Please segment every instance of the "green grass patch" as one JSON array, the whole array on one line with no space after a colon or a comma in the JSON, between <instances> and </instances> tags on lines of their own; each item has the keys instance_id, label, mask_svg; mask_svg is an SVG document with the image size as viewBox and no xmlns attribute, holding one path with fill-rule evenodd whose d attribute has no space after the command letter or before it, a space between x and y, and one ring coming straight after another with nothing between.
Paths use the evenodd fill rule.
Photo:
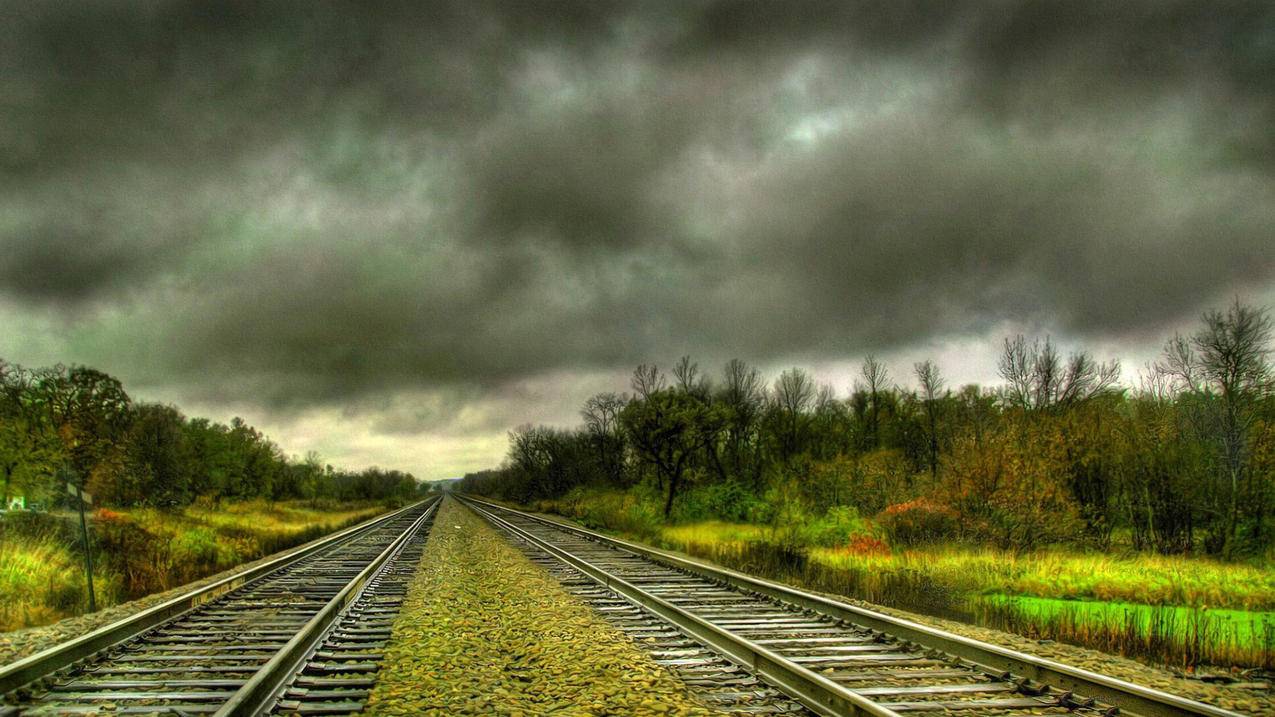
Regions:
<instances>
[{"instance_id":1,"label":"green grass patch","mask_svg":"<svg viewBox=\"0 0 1275 717\"><path fill-rule=\"evenodd\" d=\"M1128 656L1154 656L1160 660L1188 667L1200 664L1255 666L1270 669L1275 661L1275 612L1217 609L1164 605L1150 605L1117 601L1070 600L1006 595L983 595L975 598L971 604L980 622L1029 636L1081 644Z\"/></svg>"},{"instance_id":2,"label":"green grass patch","mask_svg":"<svg viewBox=\"0 0 1275 717\"><path fill-rule=\"evenodd\" d=\"M1026 615L1040 621L1050 620L1069 613L1073 614L1080 620L1095 623L1133 623L1143 630L1150 630L1155 623L1172 624L1183 630L1199 629L1211 635L1217 640L1245 648L1261 647L1275 631L1275 611L1256 611L1196 608L1181 606L1160 606L1123 602L1109 602L1085 600L1072 600L1005 595L987 595L978 597L979 602L1012 606Z\"/></svg>"}]
</instances>

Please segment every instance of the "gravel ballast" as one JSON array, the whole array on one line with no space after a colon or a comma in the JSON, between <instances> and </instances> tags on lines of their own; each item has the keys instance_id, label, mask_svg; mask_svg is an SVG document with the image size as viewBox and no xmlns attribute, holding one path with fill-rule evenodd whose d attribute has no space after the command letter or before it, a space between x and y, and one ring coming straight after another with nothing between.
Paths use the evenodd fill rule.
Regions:
<instances>
[{"instance_id":1,"label":"gravel ballast","mask_svg":"<svg viewBox=\"0 0 1275 717\"><path fill-rule=\"evenodd\" d=\"M683 684L561 587L469 510L447 497L441 507L417 574L397 621L366 713L376 715L466 714L539 715L710 715L715 713L693 700Z\"/></svg>"}]
</instances>

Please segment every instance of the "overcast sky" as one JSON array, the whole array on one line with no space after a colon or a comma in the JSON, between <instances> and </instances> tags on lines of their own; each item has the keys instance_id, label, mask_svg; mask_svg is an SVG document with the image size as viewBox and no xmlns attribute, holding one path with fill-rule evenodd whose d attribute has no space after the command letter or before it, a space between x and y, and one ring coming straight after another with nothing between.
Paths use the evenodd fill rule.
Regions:
<instances>
[{"instance_id":1,"label":"overcast sky","mask_svg":"<svg viewBox=\"0 0 1275 717\"><path fill-rule=\"evenodd\" d=\"M995 345L1010 332L1040 333L1124 362L1126 379L1173 332L1235 297L1269 306L1275 296L1275 3L1136 1L625 2L168 2L0 0L0 357L23 364L86 363L120 377L135 398L174 402L189 414L248 418L295 455L312 449L348 468L377 464L439 479L499 463L508 429L525 422L573 422L578 405L594 391L627 389L627 373L640 361L668 366L686 352L712 372L733 356L767 368L804 365L845 393L856 363L869 352L886 357L899 378L914 359L934 357L955 381L995 381Z\"/></svg>"}]
</instances>

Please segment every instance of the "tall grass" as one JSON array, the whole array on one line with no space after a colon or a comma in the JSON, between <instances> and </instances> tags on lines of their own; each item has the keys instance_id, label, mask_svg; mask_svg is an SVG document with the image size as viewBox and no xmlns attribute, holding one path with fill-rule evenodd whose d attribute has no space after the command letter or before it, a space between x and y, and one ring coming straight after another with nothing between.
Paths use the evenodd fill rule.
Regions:
<instances>
[{"instance_id":1,"label":"tall grass","mask_svg":"<svg viewBox=\"0 0 1275 717\"><path fill-rule=\"evenodd\" d=\"M545 502L536 507L576 518L593 527L617 531L736 569L804 587L934 616L1000 629L1035 638L1057 640L1161 663L1188 666L1205 664L1270 667L1275 655L1275 626L1263 611L1275 611L1275 571L1256 565L1233 564L1204 559L1137 554L1122 555L1059 549L1020 554L981 547L951 545L912 550L891 550L871 527L847 512L810 517L797 524L762 525L714 520L667 525L632 493L595 492L573 495L571 501ZM1057 601L1046 610L1035 599ZM1093 605L1114 605L1119 609L1095 610Z\"/></svg>"},{"instance_id":2,"label":"tall grass","mask_svg":"<svg viewBox=\"0 0 1275 717\"><path fill-rule=\"evenodd\" d=\"M0 526L0 631L47 623L84 610L87 604L87 583L85 579L83 558L78 543L72 543L71 531L59 528L58 521L44 521L19 518ZM114 603L121 591L118 576L98 562L94 569L95 596L99 605ZM22 522L21 527L10 525L14 522Z\"/></svg>"},{"instance_id":3,"label":"tall grass","mask_svg":"<svg viewBox=\"0 0 1275 717\"><path fill-rule=\"evenodd\" d=\"M262 500L240 503L198 504L174 511L143 509L123 511L100 510L95 513L91 529L95 556L95 594L99 608L166 590L308 541L366 519L386 510L381 504L328 505L305 502L270 503ZM57 516L27 513L5 515L0 521L0 631L41 625L84 612L88 605L77 523Z\"/></svg>"},{"instance_id":4,"label":"tall grass","mask_svg":"<svg viewBox=\"0 0 1275 717\"><path fill-rule=\"evenodd\" d=\"M928 549L865 554L845 549L812 549L812 560L833 567L884 572L915 571L931 576L935 581L972 593L993 593L1076 600L1120 601L1145 604L1256 610L1275 610L1275 571L1246 565L1224 563L1205 559L1138 554L1126 556L1056 550L1019 554L987 548L941 546Z\"/></svg>"},{"instance_id":5,"label":"tall grass","mask_svg":"<svg viewBox=\"0 0 1275 717\"><path fill-rule=\"evenodd\" d=\"M881 569L876 559L860 564L830 565L815 558L816 552L787 542L768 540L769 531L761 528L754 539L713 540L714 525L672 527L659 535L656 542L664 547L707 559L730 568L778 580L813 590L837 594L954 620L971 621L974 615L965 607L963 591L916 570L897 571ZM881 543L874 541L859 541L870 558L880 558ZM723 530L726 535L741 536L750 534L744 526L732 525Z\"/></svg>"},{"instance_id":6,"label":"tall grass","mask_svg":"<svg viewBox=\"0 0 1275 717\"><path fill-rule=\"evenodd\" d=\"M657 543L736 569L818 591L837 594L933 616L997 629L1037 639L1050 639L1158 663L1192 667L1204 664L1270 668L1275 666L1275 622L1268 613L1214 610L1204 607L1081 602L1059 599L1048 610L1030 600L989 592L1011 586L1030 586L1038 592L1083 593L1094 576L1060 573L1057 585L1038 580L1029 555L1020 563L1002 562L999 555L980 554L960 556L953 553L857 554L852 550L810 550L760 539L711 541L712 533L738 536L751 534L745 527L704 525L669 528ZM1234 596L1210 587L1194 592L1179 585L1165 594L1240 604L1264 604L1260 591L1246 591L1242 579ZM1073 560L1042 556L1041 564L1078 568L1088 564L1082 556ZM1093 592L1135 590L1136 583L1128 580ZM1015 572L1019 579L997 584L998 579ZM1093 609L1094 604L1113 607L1105 610ZM1156 580L1146 594L1154 595Z\"/></svg>"},{"instance_id":7,"label":"tall grass","mask_svg":"<svg viewBox=\"0 0 1275 717\"><path fill-rule=\"evenodd\" d=\"M533 506L538 511L556 513L573 518L589 527L620 531L638 539L651 539L659 534L662 523L661 512L657 503L641 493L638 487L631 491L593 491L573 490L561 499L540 501Z\"/></svg>"},{"instance_id":8,"label":"tall grass","mask_svg":"<svg viewBox=\"0 0 1275 717\"><path fill-rule=\"evenodd\" d=\"M331 512L301 504L273 503L266 501L249 501L241 503L224 503L219 506L196 504L174 512L146 508L118 512L98 511L96 523L101 545L111 564L123 577L125 594L130 599L174 587L302 543L383 512L384 507L379 505L344 506Z\"/></svg>"}]
</instances>

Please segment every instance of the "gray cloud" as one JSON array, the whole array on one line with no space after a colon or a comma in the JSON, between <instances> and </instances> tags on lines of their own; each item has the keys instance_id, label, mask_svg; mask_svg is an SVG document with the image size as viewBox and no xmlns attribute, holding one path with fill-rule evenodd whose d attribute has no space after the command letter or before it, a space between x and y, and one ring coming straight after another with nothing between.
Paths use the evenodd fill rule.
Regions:
<instances>
[{"instance_id":1,"label":"gray cloud","mask_svg":"<svg viewBox=\"0 0 1275 717\"><path fill-rule=\"evenodd\" d=\"M609 375L635 363L693 353L709 364L734 354L764 362L798 356L829 360L983 334L1011 321L1110 344L1170 326L1231 295L1269 293L1275 269L1268 247L1275 221L1275 12L1268 3L1107 2L1006 2L712 3L112 3L0 4L0 137L0 299L67 319L47 326L74 360L101 364L147 386L180 386L203 402L252 402L278 414L355 403L374 406L396 390L445 392L418 415L398 404L365 424L392 433L391 423L437 428L438 412L484 406L470 429L488 430L527 407L507 393L522 380L582 373Z\"/></svg>"}]
</instances>

